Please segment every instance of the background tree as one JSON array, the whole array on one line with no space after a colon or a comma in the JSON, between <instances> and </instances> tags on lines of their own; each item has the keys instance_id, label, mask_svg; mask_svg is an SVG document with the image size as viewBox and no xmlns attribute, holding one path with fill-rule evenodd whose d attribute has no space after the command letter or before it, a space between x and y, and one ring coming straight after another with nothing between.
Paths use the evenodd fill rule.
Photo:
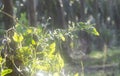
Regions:
<instances>
[{"instance_id":1,"label":"background tree","mask_svg":"<svg viewBox=\"0 0 120 76\"><path fill-rule=\"evenodd\" d=\"M76 23L80 21L87 21L96 25L95 27L97 28L101 35L100 37L91 37L86 33L84 34L80 33L81 37L79 38L82 39L86 43L91 44L97 49L102 50L105 43L109 47L113 45L118 45L119 41L118 39L120 39L119 36L119 7L120 1L118 0L112 1L114 0L100 0L102 1L96 0L90 0L92 1L86 0L57 0L59 1L51 0L53 1L47 0L34 0L36 1L30 0L32 1L25 0L17 1L19 0L14 0L14 7L16 7L17 11L17 12L15 11L14 15L16 14L19 19L21 13L26 13L27 11L28 21L29 19L29 24L34 26L38 24L36 23L39 23L46 26L46 24L48 28L65 28L70 24L72 24L72 22ZM1 22L2 28L3 24L2 24L4 20L4 27L7 29L11 27L14 24L12 19L10 17L1 14L2 17L3 15L3 18ZM3 2L5 6L4 10L5 12L10 14L13 15L13 2L12 0L8 0L6 3L6 0L3 0ZM93 42L90 42L92 38ZM87 45L90 47L92 46ZM115 11L117 12L112 12ZM93 49L92 47L91 49ZM46 23L47 22L49 23ZM87 46L86 47L87 49Z\"/></svg>"},{"instance_id":2,"label":"background tree","mask_svg":"<svg viewBox=\"0 0 120 76\"><path fill-rule=\"evenodd\" d=\"M29 23L31 26L37 26L37 19L36 6L37 0L27 0L27 10Z\"/></svg>"},{"instance_id":3,"label":"background tree","mask_svg":"<svg viewBox=\"0 0 120 76\"><path fill-rule=\"evenodd\" d=\"M71 49L71 46L69 45L72 41L70 38L66 37L66 42L62 42L62 49L61 54L69 63L73 63L71 61L72 59L71 54L73 54L73 51L79 54L82 50L85 54L86 55L92 51L95 50L103 51L105 49L105 45L108 48L119 47L120 45L120 22L119 23L120 17L120 0L3 0L4 6L5 6L3 11L9 14L13 17L16 15L19 21L20 18L22 24L24 21L29 22L27 23L31 26L42 26L46 30L50 30L52 31L57 28L60 29L65 29L69 27L70 26L76 26L76 24L82 21L82 22L86 22L88 24L94 24L98 31L99 31L100 35L99 37L96 37L92 35L89 35L87 32L83 31L79 31L75 32L79 38L74 41L73 39L74 44L78 44L76 49ZM8 29L14 25L14 20L8 16L4 14L0 13L0 37L2 37L3 32L1 32L4 29ZM81 55L77 55L80 56L82 56Z\"/></svg>"},{"instance_id":4,"label":"background tree","mask_svg":"<svg viewBox=\"0 0 120 76\"><path fill-rule=\"evenodd\" d=\"M9 14L7 15L5 14L3 15L4 26L5 26L5 29L8 29L14 25L14 19L13 18L14 18L14 15L13 15L13 0L3 0L4 8L3 10L5 13ZM8 15L10 15L9 17ZM10 16L12 16L10 17ZM13 18L12 17L13 17Z\"/></svg>"}]
</instances>

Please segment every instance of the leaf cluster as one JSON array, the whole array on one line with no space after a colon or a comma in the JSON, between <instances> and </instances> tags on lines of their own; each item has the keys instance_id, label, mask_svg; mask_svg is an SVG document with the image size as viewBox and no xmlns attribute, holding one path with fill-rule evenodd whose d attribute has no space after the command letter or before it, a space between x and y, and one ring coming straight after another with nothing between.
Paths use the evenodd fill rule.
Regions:
<instances>
[{"instance_id":1,"label":"leaf cluster","mask_svg":"<svg viewBox=\"0 0 120 76\"><path fill-rule=\"evenodd\" d=\"M26 76L29 75L29 76L33 76L39 71L44 71L48 73L53 73L53 75L56 74L60 74L61 71L64 66L64 61L61 56L59 52L61 50L58 47L58 42L64 42L66 41L68 37L73 38L76 36L75 31L83 30L87 32L98 36L99 34L93 26L94 25L89 25L85 23L81 22L79 23L73 23L73 25L71 25L66 29L62 29L48 30L44 30L44 28L40 27L31 27L22 25L18 23L16 25L13 29L13 36L12 34L10 38L10 42L14 42L14 51L16 55L12 56L14 60L15 59L20 60L22 63L22 65L20 65L17 67L15 68L18 68L23 71L20 72L22 72L24 71ZM12 44L11 46L10 44L8 48L12 48ZM8 73L9 73L12 71L10 70ZM16 65L18 64L13 64ZM75 75L77 76L77 74Z\"/></svg>"}]
</instances>

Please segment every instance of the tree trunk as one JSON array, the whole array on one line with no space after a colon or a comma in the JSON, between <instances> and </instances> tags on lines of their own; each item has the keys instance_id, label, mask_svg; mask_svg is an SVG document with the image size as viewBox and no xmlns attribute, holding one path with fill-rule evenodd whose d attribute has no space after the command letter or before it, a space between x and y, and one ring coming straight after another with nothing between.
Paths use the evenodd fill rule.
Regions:
<instances>
[{"instance_id":1,"label":"tree trunk","mask_svg":"<svg viewBox=\"0 0 120 76\"><path fill-rule=\"evenodd\" d=\"M13 17L13 0L3 0L4 7L3 11L8 14L11 15L9 16L5 14L3 15L4 25L6 30L13 26L14 22L13 18L10 17L11 16Z\"/></svg>"},{"instance_id":2,"label":"tree trunk","mask_svg":"<svg viewBox=\"0 0 120 76\"><path fill-rule=\"evenodd\" d=\"M115 5L114 7L114 11L113 9L114 13L114 18L115 22L116 34L116 43L117 41L116 45L119 46L120 44L119 40L120 42L120 10L119 12L120 3L119 2L115 0L116 7Z\"/></svg>"},{"instance_id":3,"label":"tree trunk","mask_svg":"<svg viewBox=\"0 0 120 76\"><path fill-rule=\"evenodd\" d=\"M31 26L37 26L37 22L36 11L36 0L27 0L27 10L29 23Z\"/></svg>"},{"instance_id":4,"label":"tree trunk","mask_svg":"<svg viewBox=\"0 0 120 76\"><path fill-rule=\"evenodd\" d=\"M63 1L62 0L58 0L58 4L59 2L58 6L59 4L57 12L59 24L60 24L60 28L66 28L67 27L65 21L65 16L64 11L65 13L64 8Z\"/></svg>"},{"instance_id":5,"label":"tree trunk","mask_svg":"<svg viewBox=\"0 0 120 76\"><path fill-rule=\"evenodd\" d=\"M70 49L71 51L70 47L69 43L70 45L70 40L67 36L67 40L65 42L61 42L60 45L61 46L60 49L60 53L66 64L67 63L72 64L72 58L70 56ZM58 0L59 5L58 3L59 6L58 7L58 12L57 10L59 24L60 25L59 28L63 28L63 29L67 28L65 18L65 16L64 11L65 13L64 8L63 1L62 0Z\"/></svg>"},{"instance_id":6,"label":"tree trunk","mask_svg":"<svg viewBox=\"0 0 120 76\"><path fill-rule=\"evenodd\" d=\"M83 46L84 46L84 48L85 49L82 49L84 53L87 53L85 54L90 53L91 49L91 40L90 36L87 32L83 31L82 32L81 30L79 35L82 46ZM84 22L85 20L85 4L84 6L85 2L84 0L80 0L80 16L79 20ZM80 47L82 48L83 48L83 47ZM83 43L83 41L84 41L84 42Z\"/></svg>"},{"instance_id":7,"label":"tree trunk","mask_svg":"<svg viewBox=\"0 0 120 76\"><path fill-rule=\"evenodd\" d=\"M84 0L80 0L80 21L84 21L85 19L85 12L84 14L85 9L84 4Z\"/></svg>"}]
</instances>

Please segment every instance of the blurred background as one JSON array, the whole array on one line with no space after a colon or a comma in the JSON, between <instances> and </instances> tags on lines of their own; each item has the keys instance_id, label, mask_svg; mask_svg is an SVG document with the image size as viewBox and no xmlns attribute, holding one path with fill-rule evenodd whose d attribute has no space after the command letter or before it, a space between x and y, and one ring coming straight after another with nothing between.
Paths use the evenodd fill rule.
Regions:
<instances>
[{"instance_id":1,"label":"blurred background","mask_svg":"<svg viewBox=\"0 0 120 76\"><path fill-rule=\"evenodd\" d=\"M83 62L84 62L86 66L94 66L94 67L87 68L87 72L90 68L90 70L95 69L93 70L98 70L102 68L102 70L105 69L98 65L103 64L105 58L106 62L104 63L108 63L110 64L106 66L107 70L110 69L108 70L112 69L112 73L110 70L110 74L104 76L119 76L118 72L117 70L117 75L112 74L115 73L113 71L116 67L118 68L120 61L120 47L120 0L0 0L0 9L3 11L1 12L0 13L0 36L2 39L4 32L4 30L6 30L15 25L17 21L22 19L22 22L23 24L33 26L31 27L41 26L48 29L55 29L57 28L64 29L68 27L68 25L71 25L80 22L85 22L89 24L94 24L96 28L100 35L101 36L94 36L83 31L80 31L78 34L79 38L78 38L74 40L75 46L75 48L71 49L69 49L67 53L64 55L68 55L72 60L67 61L69 62L70 61L74 62L74 68L79 63L79 59L81 59L81 54L82 56ZM96 67L93 65L97 65L97 67ZM6 15L9 14L10 16ZM89 64L87 63L90 62Z\"/></svg>"}]
</instances>

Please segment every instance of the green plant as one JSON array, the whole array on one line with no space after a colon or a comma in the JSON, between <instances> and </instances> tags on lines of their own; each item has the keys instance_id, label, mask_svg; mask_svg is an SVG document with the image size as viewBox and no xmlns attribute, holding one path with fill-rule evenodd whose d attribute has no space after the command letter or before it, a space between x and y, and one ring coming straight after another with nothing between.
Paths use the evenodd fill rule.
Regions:
<instances>
[{"instance_id":1,"label":"green plant","mask_svg":"<svg viewBox=\"0 0 120 76\"><path fill-rule=\"evenodd\" d=\"M31 27L24 25L22 25L22 20L21 22L16 24L15 27L12 28L7 31L5 37L9 39L11 39L10 40L9 44L7 48L8 48L10 52L14 52L14 54L10 55L9 56L10 59L15 67L21 74L25 74L27 76L35 76L37 72L42 71L46 72L48 74L56 75L60 76L61 71L64 66L64 62L62 58L61 57L60 53L59 53L61 49L58 48L59 44L60 43L65 42L67 40L67 36L70 36L68 37L72 38L76 37L75 32L75 31L84 30L88 32L98 36L99 34L96 30L92 25L89 25L85 23L79 22L81 23L77 23L74 25L70 25L68 29L56 29L52 31L53 30L47 30L41 27ZM22 63L18 65L15 61L19 61ZM78 75L77 73L76 75Z\"/></svg>"},{"instance_id":2,"label":"green plant","mask_svg":"<svg viewBox=\"0 0 120 76\"><path fill-rule=\"evenodd\" d=\"M4 63L5 65L6 60L0 56L0 76L4 76L12 72L12 69L5 68Z\"/></svg>"},{"instance_id":3,"label":"green plant","mask_svg":"<svg viewBox=\"0 0 120 76\"><path fill-rule=\"evenodd\" d=\"M55 40L52 39L49 33L42 30L40 26L38 29L33 27L22 26L18 24L17 24L15 28L15 31L13 37L12 37L14 42L15 42L17 46L16 47L16 51L18 59L21 59L24 65L24 67L28 69L29 70L28 73L29 75L33 76L36 72L40 70L45 71L52 73L56 72L60 72L60 71L64 65L64 63L61 57L58 52L54 52L58 50L56 48L56 44ZM32 74L29 74L30 73Z\"/></svg>"}]
</instances>

